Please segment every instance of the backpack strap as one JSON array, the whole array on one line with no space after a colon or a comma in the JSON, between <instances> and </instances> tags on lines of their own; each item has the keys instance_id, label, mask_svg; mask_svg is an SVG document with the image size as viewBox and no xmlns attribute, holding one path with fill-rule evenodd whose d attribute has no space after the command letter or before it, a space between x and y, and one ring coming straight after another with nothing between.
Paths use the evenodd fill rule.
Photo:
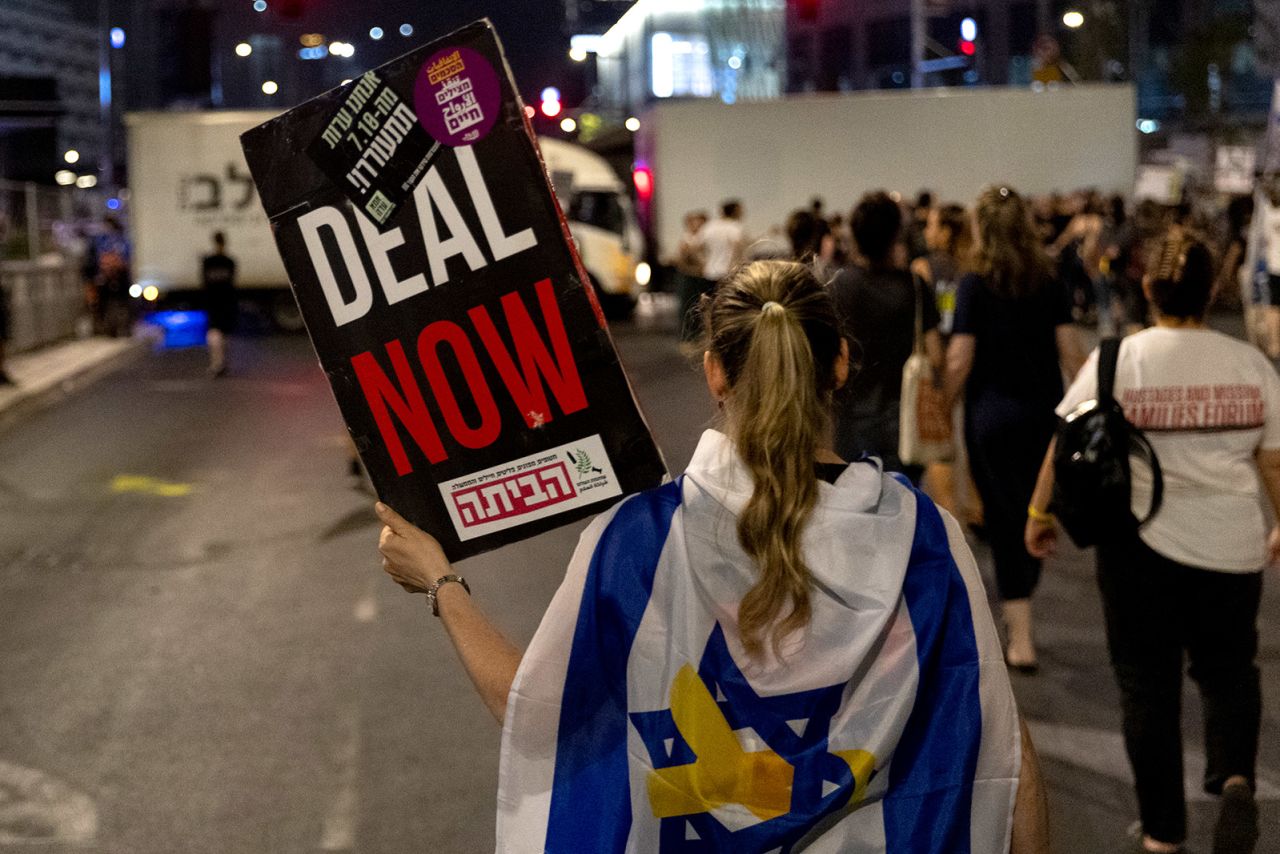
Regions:
<instances>
[{"instance_id":1,"label":"backpack strap","mask_svg":"<svg viewBox=\"0 0 1280 854\"><path fill-rule=\"evenodd\" d=\"M1121 340L1117 337L1108 337L1101 340L1098 364L1097 399L1099 403L1108 403L1114 399L1114 386Z\"/></svg>"},{"instance_id":2,"label":"backpack strap","mask_svg":"<svg viewBox=\"0 0 1280 854\"><path fill-rule=\"evenodd\" d=\"M1150 469L1152 481L1152 492L1149 507L1146 514L1138 523L1139 527L1143 526L1158 513L1162 505L1164 488L1162 470L1157 456L1149 441L1141 431L1135 428L1130 428L1130 453L1143 461Z\"/></svg>"}]
</instances>

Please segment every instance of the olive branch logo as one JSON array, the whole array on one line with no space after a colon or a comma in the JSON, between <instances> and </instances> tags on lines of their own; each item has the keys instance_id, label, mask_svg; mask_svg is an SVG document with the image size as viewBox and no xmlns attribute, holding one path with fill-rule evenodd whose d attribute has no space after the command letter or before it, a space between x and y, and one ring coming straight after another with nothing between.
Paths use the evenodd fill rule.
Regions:
<instances>
[{"instance_id":1,"label":"olive branch logo","mask_svg":"<svg viewBox=\"0 0 1280 854\"><path fill-rule=\"evenodd\" d=\"M587 453L580 449L575 449L576 457L574 453L566 453L570 461L575 467L580 477L585 477L593 472L603 474L601 469L593 466L591 459Z\"/></svg>"}]
</instances>

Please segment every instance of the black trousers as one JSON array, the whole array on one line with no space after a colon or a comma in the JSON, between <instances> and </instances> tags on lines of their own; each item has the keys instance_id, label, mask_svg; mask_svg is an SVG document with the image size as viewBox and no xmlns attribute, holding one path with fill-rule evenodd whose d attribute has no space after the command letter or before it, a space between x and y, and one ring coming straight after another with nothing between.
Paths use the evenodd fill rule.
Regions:
<instances>
[{"instance_id":1,"label":"black trousers","mask_svg":"<svg viewBox=\"0 0 1280 854\"><path fill-rule=\"evenodd\" d=\"M1111 662L1121 691L1124 739L1135 779L1143 830L1157 840L1177 844L1186 836L1186 809L1184 800L1180 708L1184 651L1190 663L1189 672L1202 694L1207 765L1204 786L1207 793L1220 794L1225 780L1239 774L1253 786L1261 716L1260 678L1255 660L1258 640L1256 624L1261 595L1262 573L1227 573L1189 567L1159 555L1136 536L1097 547L1098 582L1102 594Z\"/></svg>"},{"instance_id":2,"label":"black trousers","mask_svg":"<svg viewBox=\"0 0 1280 854\"><path fill-rule=\"evenodd\" d=\"M1028 507L1043 458L1053 435L1056 421L1050 406L1040 410L1029 410L1017 403L1001 399L971 399L966 404L966 440L972 477L983 504L984 523L991 548L999 596L1004 601L1030 598L1039 582L1042 562L1025 551L1024 536Z\"/></svg>"}]
</instances>

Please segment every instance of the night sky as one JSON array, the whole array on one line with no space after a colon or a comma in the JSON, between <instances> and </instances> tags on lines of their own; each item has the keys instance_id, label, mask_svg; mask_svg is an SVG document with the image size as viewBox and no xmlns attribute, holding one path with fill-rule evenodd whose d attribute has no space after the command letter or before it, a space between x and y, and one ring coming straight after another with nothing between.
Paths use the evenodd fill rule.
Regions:
<instances>
[{"instance_id":1,"label":"night sky","mask_svg":"<svg viewBox=\"0 0 1280 854\"><path fill-rule=\"evenodd\" d=\"M568 36L563 30L563 0L268 0L271 8L263 14L252 10L252 0L207 0L194 6L218 9L222 48L256 32L282 35L287 44L295 44L299 34L311 32L323 34L328 41L349 41L357 47L355 65L362 69L373 67L486 15L493 21L522 92L529 98L549 84L565 89L566 104L571 106L585 93L583 70L567 59ZM166 8L182 5L174 0L52 0L72 7L76 17L86 21L96 20L101 3L107 7L113 23L129 24L127 19L143 10ZM408 22L414 27L414 34L407 39L398 34L399 25ZM369 39L369 30L376 25L387 33L381 41ZM298 11L296 18L285 13L290 4Z\"/></svg>"},{"instance_id":2,"label":"night sky","mask_svg":"<svg viewBox=\"0 0 1280 854\"><path fill-rule=\"evenodd\" d=\"M567 59L568 37L562 32L563 6L562 0L296 0L304 10L296 24L306 24L305 29L356 44L359 51L359 64L366 67L377 65L407 50L485 16L493 21L520 86L526 94L552 82L562 82L571 65ZM248 10L252 0L220 0L223 8ZM367 31L376 24L389 34L379 42L370 41ZM412 38L403 38L395 31L404 21L412 24L416 30Z\"/></svg>"}]
</instances>

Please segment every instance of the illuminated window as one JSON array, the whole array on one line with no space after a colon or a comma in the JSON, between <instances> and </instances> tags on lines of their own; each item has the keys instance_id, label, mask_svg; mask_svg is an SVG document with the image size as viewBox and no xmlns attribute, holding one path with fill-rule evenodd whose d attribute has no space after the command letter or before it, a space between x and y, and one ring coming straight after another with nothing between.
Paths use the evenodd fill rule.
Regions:
<instances>
[{"instance_id":1,"label":"illuminated window","mask_svg":"<svg viewBox=\"0 0 1280 854\"><path fill-rule=\"evenodd\" d=\"M714 92L714 80L708 43L704 36L674 35L665 31L653 34L651 41L651 89L654 95L661 98L680 96L711 97Z\"/></svg>"}]
</instances>

